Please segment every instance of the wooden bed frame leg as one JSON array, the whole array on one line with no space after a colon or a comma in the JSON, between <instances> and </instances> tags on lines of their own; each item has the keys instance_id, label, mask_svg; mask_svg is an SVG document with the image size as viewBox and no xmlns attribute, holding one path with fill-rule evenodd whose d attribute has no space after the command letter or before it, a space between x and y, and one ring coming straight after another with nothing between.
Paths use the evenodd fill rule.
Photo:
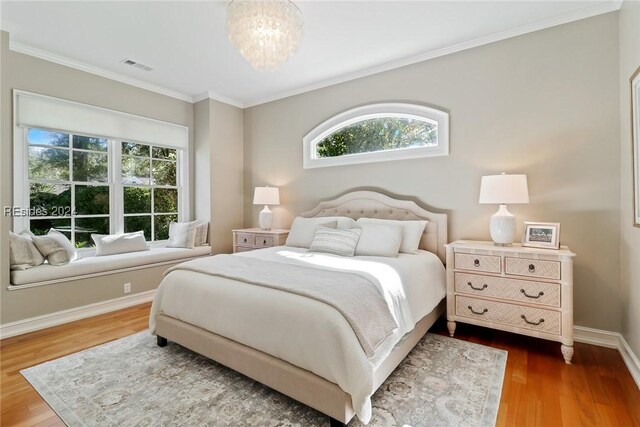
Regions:
<instances>
[{"instance_id":1,"label":"wooden bed frame leg","mask_svg":"<svg viewBox=\"0 0 640 427\"><path fill-rule=\"evenodd\" d=\"M330 418L330 427L346 427L346 424L338 420L331 417Z\"/></svg>"},{"instance_id":2,"label":"wooden bed frame leg","mask_svg":"<svg viewBox=\"0 0 640 427\"><path fill-rule=\"evenodd\" d=\"M157 338L157 344L159 347L163 347L167 346L168 342L167 339L158 335Z\"/></svg>"}]
</instances>

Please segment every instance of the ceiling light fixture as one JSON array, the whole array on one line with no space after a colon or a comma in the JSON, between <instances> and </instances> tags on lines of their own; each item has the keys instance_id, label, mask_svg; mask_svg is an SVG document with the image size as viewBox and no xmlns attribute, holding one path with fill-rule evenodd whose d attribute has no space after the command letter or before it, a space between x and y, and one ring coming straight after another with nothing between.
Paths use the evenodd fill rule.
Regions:
<instances>
[{"instance_id":1,"label":"ceiling light fixture","mask_svg":"<svg viewBox=\"0 0 640 427\"><path fill-rule=\"evenodd\" d=\"M234 0L228 5L227 18L227 32L230 42L253 67L260 71L273 71L290 58L298 49L302 35L303 21L301 11L291 0Z\"/></svg>"}]
</instances>

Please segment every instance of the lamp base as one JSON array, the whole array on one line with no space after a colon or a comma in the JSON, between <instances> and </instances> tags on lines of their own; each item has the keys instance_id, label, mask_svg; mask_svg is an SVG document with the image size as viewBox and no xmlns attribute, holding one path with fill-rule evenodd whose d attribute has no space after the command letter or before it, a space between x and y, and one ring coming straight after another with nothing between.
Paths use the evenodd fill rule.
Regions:
<instances>
[{"instance_id":1,"label":"lamp base","mask_svg":"<svg viewBox=\"0 0 640 427\"><path fill-rule=\"evenodd\" d=\"M271 230L271 227L273 218L273 214L272 212L267 205L265 205L263 210L260 212L259 217L259 224L261 229L266 231Z\"/></svg>"},{"instance_id":2,"label":"lamp base","mask_svg":"<svg viewBox=\"0 0 640 427\"><path fill-rule=\"evenodd\" d=\"M492 239L497 246L509 246L514 242L516 231L516 218L507 209L506 205L502 204L497 212L491 217L490 226L490 233Z\"/></svg>"}]
</instances>

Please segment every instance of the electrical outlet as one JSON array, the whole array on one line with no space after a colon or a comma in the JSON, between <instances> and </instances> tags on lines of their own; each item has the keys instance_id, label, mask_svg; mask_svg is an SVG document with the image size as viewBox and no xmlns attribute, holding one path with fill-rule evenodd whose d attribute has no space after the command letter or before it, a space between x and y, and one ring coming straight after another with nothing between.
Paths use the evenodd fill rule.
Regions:
<instances>
[{"instance_id":1,"label":"electrical outlet","mask_svg":"<svg viewBox=\"0 0 640 427\"><path fill-rule=\"evenodd\" d=\"M125 283L124 286L124 291L125 295L126 293L130 293L131 291L131 283Z\"/></svg>"}]
</instances>

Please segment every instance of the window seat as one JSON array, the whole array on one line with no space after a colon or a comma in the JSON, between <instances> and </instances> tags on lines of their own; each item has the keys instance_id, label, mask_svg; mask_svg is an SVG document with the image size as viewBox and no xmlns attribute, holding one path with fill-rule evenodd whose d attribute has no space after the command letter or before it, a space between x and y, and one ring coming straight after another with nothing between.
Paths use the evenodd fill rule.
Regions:
<instances>
[{"instance_id":1,"label":"window seat","mask_svg":"<svg viewBox=\"0 0 640 427\"><path fill-rule=\"evenodd\" d=\"M86 256L66 265L60 266L52 266L46 263L37 267L25 270L17 270L11 271L11 284L8 289L16 289L22 287L37 286L80 279L86 277L91 277L110 274L118 272L172 263L197 257L210 255L211 246L201 246L192 249L156 247L146 251L134 252L104 256Z\"/></svg>"}]
</instances>

